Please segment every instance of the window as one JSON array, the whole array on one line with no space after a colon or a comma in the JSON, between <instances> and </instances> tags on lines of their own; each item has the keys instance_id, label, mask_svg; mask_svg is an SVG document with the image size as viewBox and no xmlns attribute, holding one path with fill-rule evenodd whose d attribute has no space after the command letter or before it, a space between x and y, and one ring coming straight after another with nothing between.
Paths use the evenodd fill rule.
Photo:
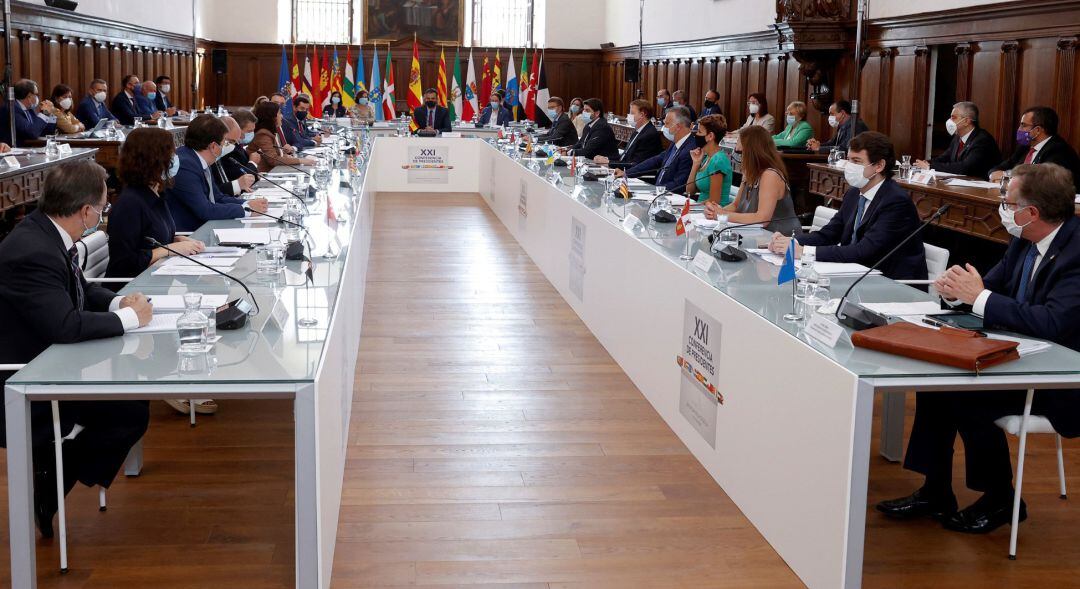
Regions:
<instances>
[{"instance_id":1,"label":"window","mask_svg":"<svg viewBox=\"0 0 1080 589\"><path fill-rule=\"evenodd\" d=\"M351 40L353 9L353 0L293 0L293 43L350 44Z\"/></svg>"},{"instance_id":2,"label":"window","mask_svg":"<svg viewBox=\"0 0 1080 589\"><path fill-rule=\"evenodd\" d=\"M534 0L471 0L472 27L471 36L473 46L492 47L533 47L534 32Z\"/></svg>"}]
</instances>

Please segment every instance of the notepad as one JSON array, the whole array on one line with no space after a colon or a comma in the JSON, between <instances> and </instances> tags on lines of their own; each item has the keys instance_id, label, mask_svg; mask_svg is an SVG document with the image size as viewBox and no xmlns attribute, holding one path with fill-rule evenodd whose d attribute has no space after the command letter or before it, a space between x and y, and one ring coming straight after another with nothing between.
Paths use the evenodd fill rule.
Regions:
<instances>
[{"instance_id":1,"label":"notepad","mask_svg":"<svg viewBox=\"0 0 1080 589\"><path fill-rule=\"evenodd\" d=\"M177 313L186 309L182 295L151 295L150 297L153 308L155 314ZM228 296L223 294L203 294L200 307L203 309L215 309L228 302Z\"/></svg>"},{"instance_id":2,"label":"notepad","mask_svg":"<svg viewBox=\"0 0 1080 589\"><path fill-rule=\"evenodd\" d=\"M151 320L147 325L131 330L127 333L141 334L146 333L156 333L174 331L177 329L177 320L181 317L182 313L170 313L166 314L153 314Z\"/></svg>"}]
</instances>

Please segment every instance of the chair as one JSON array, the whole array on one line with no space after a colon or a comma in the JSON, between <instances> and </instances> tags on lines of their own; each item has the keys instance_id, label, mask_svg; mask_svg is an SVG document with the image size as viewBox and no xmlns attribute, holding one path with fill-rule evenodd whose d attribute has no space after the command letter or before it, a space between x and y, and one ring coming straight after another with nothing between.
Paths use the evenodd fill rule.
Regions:
<instances>
[{"instance_id":1,"label":"chair","mask_svg":"<svg viewBox=\"0 0 1080 589\"><path fill-rule=\"evenodd\" d=\"M1030 415L1033 396L1033 390L1028 390L1027 397L1023 415L1014 415L1002 417L995 421L996 425L1008 433L1019 438L1017 468L1010 536L1009 555L1010 560L1016 560L1019 519L1019 512L1024 469L1027 433L1043 433L1055 435L1060 493L1060 498L1066 500L1067 496L1061 436L1056 431L1046 417Z\"/></svg>"},{"instance_id":2,"label":"chair","mask_svg":"<svg viewBox=\"0 0 1080 589\"><path fill-rule=\"evenodd\" d=\"M839 211L825 206L819 206L815 209L813 219L811 225L803 227L804 231L810 232L817 231L824 227L835 215Z\"/></svg>"}]
</instances>

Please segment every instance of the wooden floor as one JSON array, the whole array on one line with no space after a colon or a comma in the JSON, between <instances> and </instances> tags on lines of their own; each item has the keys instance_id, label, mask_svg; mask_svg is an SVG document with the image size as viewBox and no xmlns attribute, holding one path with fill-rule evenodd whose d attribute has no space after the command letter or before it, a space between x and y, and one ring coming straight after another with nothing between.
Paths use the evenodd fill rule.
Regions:
<instances>
[{"instance_id":1,"label":"wooden floor","mask_svg":"<svg viewBox=\"0 0 1080 589\"><path fill-rule=\"evenodd\" d=\"M477 196L381 195L378 203L333 582L333 587L481 586L492 589L594 589L800 587L801 583L688 452ZM154 403L143 477L118 480L109 494L110 510L98 513L95 491L80 487L69 496L71 574L58 576L56 542L39 541L40 587L275 588L293 586L292 416L289 402L223 402L219 415L202 418L195 430L162 403ZM1030 443L1025 492L1031 518L1021 528L1020 560L1007 561L1008 527L984 537L956 535L930 522L897 524L869 512L864 587L1080 587L1080 445L1066 440L1066 465L1077 499L1059 501L1051 440L1043 435ZM876 456L871 461L870 503L912 491L919 479ZM6 508L0 515L1 550L7 551ZM957 445L957 487L962 486L962 447ZM0 557L0 583L8 585L6 554ZM962 504L975 497L962 491Z\"/></svg>"}]
</instances>

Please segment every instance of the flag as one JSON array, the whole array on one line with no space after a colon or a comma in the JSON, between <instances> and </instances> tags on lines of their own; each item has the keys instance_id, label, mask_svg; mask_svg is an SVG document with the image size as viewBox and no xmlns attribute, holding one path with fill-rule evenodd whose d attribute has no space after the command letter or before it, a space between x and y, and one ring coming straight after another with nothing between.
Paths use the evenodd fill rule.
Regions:
<instances>
[{"instance_id":1,"label":"flag","mask_svg":"<svg viewBox=\"0 0 1080 589\"><path fill-rule=\"evenodd\" d=\"M459 50L455 50L454 64L448 101L448 106L451 121L459 120L459 116L463 113L463 101L461 83L460 58Z\"/></svg>"},{"instance_id":2,"label":"flag","mask_svg":"<svg viewBox=\"0 0 1080 589\"><path fill-rule=\"evenodd\" d=\"M479 89L476 84L474 63L471 48L470 50L465 79L465 85L463 88L464 95L462 101L462 120L471 121L479 112L478 104L477 102Z\"/></svg>"},{"instance_id":3,"label":"flag","mask_svg":"<svg viewBox=\"0 0 1080 589\"><path fill-rule=\"evenodd\" d=\"M519 89L516 68L514 64L514 57L512 47L510 51L508 77L506 85L506 94L504 98L504 104L509 107L513 115L514 120L518 121L519 103L518 97Z\"/></svg>"},{"instance_id":4,"label":"flag","mask_svg":"<svg viewBox=\"0 0 1080 589\"><path fill-rule=\"evenodd\" d=\"M301 81L302 83L301 92L310 95L312 94L314 85L312 82L313 78L312 65L309 52L307 46L305 48L305 58L303 76Z\"/></svg>"},{"instance_id":5,"label":"flag","mask_svg":"<svg viewBox=\"0 0 1080 589\"><path fill-rule=\"evenodd\" d=\"M414 40L406 99L407 105L411 111L415 111L422 105L423 99L423 89L421 79L417 40L414 33Z\"/></svg>"},{"instance_id":6,"label":"flag","mask_svg":"<svg viewBox=\"0 0 1080 589\"><path fill-rule=\"evenodd\" d=\"M686 227L689 221L690 209L690 202L688 198L685 202L676 225L676 235L679 236L686 234Z\"/></svg>"},{"instance_id":7,"label":"flag","mask_svg":"<svg viewBox=\"0 0 1080 589\"><path fill-rule=\"evenodd\" d=\"M324 45L322 61L320 66L319 89L319 98L318 102L313 101L314 116L320 119L323 115L322 110L318 105L329 105L329 98L332 91L333 78L334 74L329 57L329 51Z\"/></svg>"},{"instance_id":8,"label":"flag","mask_svg":"<svg viewBox=\"0 0 1080 589\"><path fill-rule=\"evenodd\" d=\"M536 102L538 87L538 75L540 56L539 51L534 50L529 75L529 89L528 100L526 106L526 114L528 119L535 121L537 120L537 106ZM546 108L546 102L541 107Z\"/></svg>"},{"instance_id":9,"label":"flag","mask_svg":"<svg viewBox=\"0 0 1080 589\"><path fill-rule=\"evenodd\" d=\"M340 92L343 91L343 79L344 69L340 61L338 51L336 45L334 46L333 61L333 75L331 79L332 83L331 86L332 90Z\"/></svg>"},{"instance_id":10,"label":"flag","mask_svg":"<svg viewBox=\"0 0 1080 589\"><path fill-rule=\"evenodd\" d=\"M358 55L356 65L356 73L353 96L355 100L357 94L361 91L367 91L364 68L364 63L362 45L358 47Z\"/></svg>"},{"instance_id":11,"label":"flag","mask_svg":"<svg viewBox=\"0 0 1080 589\"><path fill-rule=\"evenodd\" d=\"M447 92L448 88L446 71L445 52L444 48L440 48L440 57L438 67L438 75L436 88L437 94L438 106L448 107ZM453 120L453 115L450 119Z\"/></svg>"},{"instance_id":12,"label":"flag","mask_svg":"<svg viewBox=\"0 0 1080 589\"><path fill-rule=\"evenodd\" d=\"M551 122L545 111L550 96L550 92L547 84L546 75L546 71L544 67L544 53L541 53L540 61L540 65L538 69L536 98L535 101L541 107L536 109L536 119L537 124L543 127L549 126Z\"/></svg>"},{"instance_id":13,"label":"flag","mask_svg":"<svg viewBox=\"0 0 1080 589\"><path fill-rule=\"evenodd\" d=\"M796 279L795 248L796 240L792 238L786 251L785 250L784 260L777 278L777 284L781 285Z\"/></svg>"},{"instance_id":14,"label":"flag","mask_svg":"<svg viewBox=\"0 0 1080 589\"><path fill-rule=\"evenodd\" d=\"M350 108L355 104L354 99L356 88L356 78L351 57L351 44L347 49L347 54L344 69L344 77L342 87L342 105L346 108Z\"/></svg>"},{"instance_id":15,"label":"flag","mask_svg":"<svg viewBox=\"0 0 1080 589\"><path fill-rule=\"evenodd\" d=\"M297 57L296 46L295 43L292 47L292 63L291 76L292 88L290 94L294 96L299 93L302 92L303 84L300 65Z\"/></svg>"},{"instance_id":16,"label":"flag","mask_svg":"<svg viewBox=\"0 0 1080 589\"><path fill-rule=\"evenodd\" d=\"M497 50L492 69L491 89L494 91L502 88L501 69L501 60L498 48Z\"/></svg>"},{"instance_id":17,"label":"flag","mask_svg":"<svg viewBox=\"0 0 1080 589\"><path fill-rule=\"evenodd\" d=\"M320 62L317 44L313 49L314 56L312 62L312 75L310 91L310 95L312 104L311 111L311 115L317 117L321 117L322 92L321 92L322 82L325 78Z\"/></svg>"},{"instance_id":18,"label":"flag","mask_svg":"<svg viewBox=\"0 0 1080 589\"><path fill-rule=\"evenodd\" d=\"M278 92L289 98L291 93L292 83L286 50L284 45L282 45L280 69L279 71ZM286 99L285 116L291 115L291 101Z\"/></svg>"},{"instance_id":19,"label":"flag","mask_svg":"<svg viewBox=\"0 0 1080 589\"><path fill-rule=\"evenodd\" d=\"M371 86L369 92L369 104L374 112L375 120L380 121L384 120L382 105L382 89L380 77L378 54L377 53L377 45L374 46L372 60L373 66L371 80Z\"/></svg>"},{"instance_id":20,"label":"flag","mask_svg":"<svg viewBox=\"0 0 1080 589\"><path fill-rule=\"evenodd\" d=\"M489 60L487 53L485 53L482 64L482 71L480 91L478 95L479 105L481 109L488 105L492 88L491 81L491 72Z\"/></svg>"},{"instance_id":21,"label":"flag","mask_svg":"<svg viewBox=\"0 0 1080 589\"><path fill-rule=\"evenodd\" d=\"M520 104L520 119L523 120L529 118L527 115L527 108L528 98L530 94L529 79L528 53L526 48L523 53L520 72L518 76L519 96L518 101Z\"/></svg>"},{"instance_id":22,"label":"flag","mask_svg":"<svg viewBox=\"0 0 1080 589\"><path fill-rule=\"evenodd\" d=\"M391 51L388 44L385 68L386 72L383 87L383 94L382 98L384 119L389 120L397 118L394 93L395 89L393 67L391 57Z\"/></svg>"},{"instance_id":23,"label":"flag","mask_svg":"<svg viewBox=\"0 0 1080 589\"><path fill-rule=\"evenodd\" d=\"M627 179L624 176L619 182L618 194L626 203L631 197L631 193L628 187Z\"/></svg>"},{"instance_id":24,"label":"flag","mask_svg":"<svg viewBox=\"0 0 1080 589\"><path fill-rule=\"evenodd\" d=\"M339 224L339 220L333 207L332 203L332 199L328 198L326 200L326 225L331 231L336 233Z\"/></svg>"}]
</instances>

